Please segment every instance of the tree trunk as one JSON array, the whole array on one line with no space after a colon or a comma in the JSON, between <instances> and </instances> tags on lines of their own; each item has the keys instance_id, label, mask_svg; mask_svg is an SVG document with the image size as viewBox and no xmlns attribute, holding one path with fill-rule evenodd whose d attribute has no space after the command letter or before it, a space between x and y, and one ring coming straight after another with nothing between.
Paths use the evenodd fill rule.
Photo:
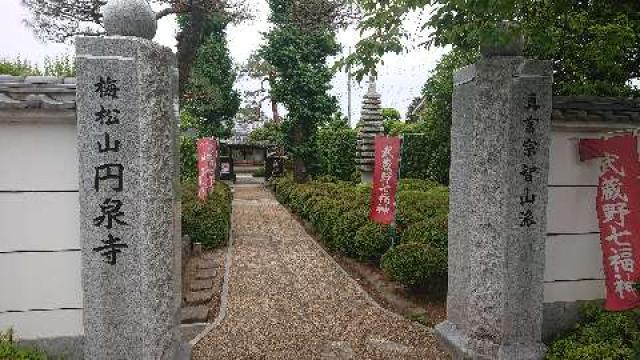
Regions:
<instances>
[{"instance_id":1,"label":"tree trunk","mask_svg":"<svg viewBox=\"0 0 640 360\"><path fill-rule=\"evenodd\" d=\"M303 158L298 155L296 155L294 159L294 182L301 184L307 182L307 170L306 165ZM292 138L294 147L295 148L302 144L303 140L303 132L302 125L296 122L293 126L293 134Z\"/></svg>"},{"instance_id":2,"label":"tree trunk","mask_svg":"<svg viewBox=\"0 0 640 360\"><path fill-rule=\"evenodd\" d=\"M203 35L207 19L207 11L202 4L202 0L192 0L190 15L190 21L188 27L181 32L178 37L179 88L180 94L184 94L191 74L190 73L193 63L196 58L197 52L203 40Z\"/></svg>"},{"instance_id":3,"label":"tree trunk","mask_svg":"<svg viewBox=\"0 0 640 360\"><path fill-rule=\"evenodd\" d=\"M275 124L279 124L281 119L280 119L277 102L272 93L271 96L271 102L273 118L273 121ZM274 84L276 79L276 73L277 72L273 71L269 73L269 82L270 84Z\"/></svg>"}]
</instances>

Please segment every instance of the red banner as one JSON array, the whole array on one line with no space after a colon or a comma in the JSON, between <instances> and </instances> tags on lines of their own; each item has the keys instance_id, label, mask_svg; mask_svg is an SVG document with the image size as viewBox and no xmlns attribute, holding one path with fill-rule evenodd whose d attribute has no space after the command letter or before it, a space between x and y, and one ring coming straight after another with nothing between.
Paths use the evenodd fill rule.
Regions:
<instances>
[{"instance_id":1,"label":"red banner","mask_svg":"<svg viewBox=\"0 0 640 360\"><path fill-rule=\"evenodd\" d=\"M376 136L375 141L375 164L373 178L373 185L370 206L370 219L380 224L391 224L395 222L396 210L396 195L399 171L401 140L397 137Z\"/></svg>"},{"instance_id":2,"label":"red banner","mask_svg":"<svg viewBox=\"0 0 640 360\"><path fill-rule=\"evenodd\" d=\"M640 165L637 149L637 139L631 134L601 139L581 139L579 149L582 161L598 158L602 158L596 204L599 223L606 287L606 295L605 308L610 311L620 311L629 310L640 306L640 295L634 288L635 281L640 278L640 200L640 189L638 182L640 178Z\"/></svg>"},{"instance_id":3,"label":"red banner","mask_svg":"<svg viewBox=\"0 0 640 360\"><path fill-rule=\"evenodd\" d=\"M215 170L217 155L217 141L213 138L204 138L198 140L197 144L198 168L198 196L200 200L205 201L207 198L210 191L213 187L215 183Z\"/></svg>"}]
</instances>

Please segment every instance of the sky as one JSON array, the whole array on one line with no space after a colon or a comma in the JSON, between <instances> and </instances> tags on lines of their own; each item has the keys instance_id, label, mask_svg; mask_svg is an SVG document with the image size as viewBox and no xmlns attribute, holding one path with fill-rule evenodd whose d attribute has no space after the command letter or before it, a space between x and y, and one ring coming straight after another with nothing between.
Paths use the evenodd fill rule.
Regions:
<instances>
[{"instance_id":1,"label":"sky","mask_svg":"<svg viewBox=\"0 0 640 360\"><path fill-rule=\"evenodd\" d=\"M379 66L378 89L382 96L383 106L396 108L404 115L413 98L420 95L421 88L440 58L446 51L442 49L427 49L417 46L423 38L416 38L407 44L412 50L400 55L390 54L384 57L384 64ZM0 58L14 58L19 56L41 65L46 57L53 57L73 53L73 46L69 45L40 42L22 22L29 12L21 6L21 0L0 0ZM269 29L268 18L269 13L266 0L252 0L254 20L238 25L233 25L228 28L227 33L230 51L235 62L239 65L245 63L249 56L260 47L263 42L262 34ZM170 16L160 20L155 41L161 44L175 49L175 37L176 31L175 16ZM332 94L338 98L343 114L348 115L348 81L345 73L339 73L334 76ZM362 97L368 88L366 83L359 84L352 81L352 123L355 124L359 118ZM351 28L339 32L338 38L343 47L343 53L347 54L350 47L355 45L359 37L356 29ZM240 78L236 86L239 91L253 90L259 85L254 81ZM417 30L418 22L409 18L407 26L416 28L416 34L421 32Z\"/></svg>"}]
</instances>

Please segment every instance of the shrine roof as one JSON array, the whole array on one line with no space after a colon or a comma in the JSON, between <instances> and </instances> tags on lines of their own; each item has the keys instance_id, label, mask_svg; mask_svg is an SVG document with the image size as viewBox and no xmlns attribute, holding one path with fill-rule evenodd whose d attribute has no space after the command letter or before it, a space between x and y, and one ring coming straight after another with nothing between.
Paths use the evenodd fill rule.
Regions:
<instances>
[{"instance_id":1,"label":"shrine roof","mask_svg":"<svg viewBox=\"0 0 640 360\"><path fill-rule=\"evenodd\" d=\"M76 83L75 78L70 78L39 76L22 76L0 75L0 110L21 110L25 109L34 110L66 110L75 111L76 107Z\"/></svg>"},{"instance_id":2,"label":"shrine roof","mask_svg":"<svg viewBox=\"0 0 640 360\"><path fill-rule=\"evenodd\" d=\"M552 120L562 122L594 122L617 123L635 123L640 124L640 99L617 98L611 97L578 96L568 97L559 97L557 96L553 98L553 105Z\"/></svg>"}]
</instances>

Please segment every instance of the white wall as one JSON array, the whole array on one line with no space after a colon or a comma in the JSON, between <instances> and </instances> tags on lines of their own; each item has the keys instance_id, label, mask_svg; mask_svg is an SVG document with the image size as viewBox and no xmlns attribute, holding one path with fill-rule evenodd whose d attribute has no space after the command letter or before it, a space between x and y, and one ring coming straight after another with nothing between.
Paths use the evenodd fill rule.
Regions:
<instances>
[{"instance_id":1,"label":"white wall","mask_svg":"<svg viewBox=\"0 0 640 360\"><path fill-rule=\"evenodd\" d=\"M27 340L41 338L82 335L82 302L79 225L77 136L75 122L48 121L41 115L32 119L23 116L18 120L12 121L0 120L0 330L13 328L19 338Z\"/></svg>"},{"instance_id":2,"label":"white wall","mask_svg":"<svg viewBox=\"0 0 640 360\"><path fill-rule=\"evenodd\" d=\"M600 165L599 159L580 162L578 152L578 138L598 138L614 130L602 124L581 125L577 128L565 123L565 126L555 126L552 134L551 149L551 159L549 179L548 232L546 247L546 263L544 277L544 299L545 303L603 299L605 295L604 275L596 209L596 196Z\"/></svg>"}]
</instances>

